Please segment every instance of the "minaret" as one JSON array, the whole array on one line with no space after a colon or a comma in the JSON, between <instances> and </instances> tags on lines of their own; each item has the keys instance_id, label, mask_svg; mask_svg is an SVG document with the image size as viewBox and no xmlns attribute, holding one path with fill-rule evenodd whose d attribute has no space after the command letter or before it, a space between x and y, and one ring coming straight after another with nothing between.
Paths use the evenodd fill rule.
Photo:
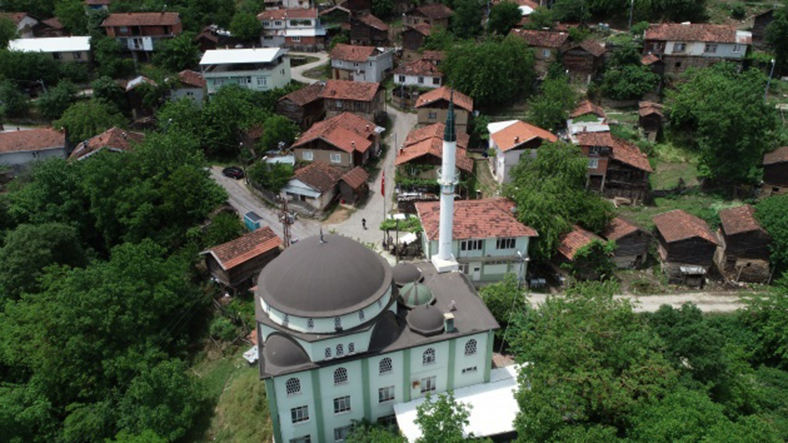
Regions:
<instances>
[{"instance_id":1,"label":"minaret","mask_svg":"<svg viewBox=\"0 0 788 443\"><path fill-rule=\"evenodd\" d=\"M438 254L433 256L431 260L436 269L440 273L459 270L459 265L452 253L452 238L454 203L454 193L457 182L455 170L456 144L456 136L454 118L453 88L450 95L448 113L445 128L442 150L442 165L439 171L440 176L438 181L441 188Z\"/></svg>"}]
</instances>

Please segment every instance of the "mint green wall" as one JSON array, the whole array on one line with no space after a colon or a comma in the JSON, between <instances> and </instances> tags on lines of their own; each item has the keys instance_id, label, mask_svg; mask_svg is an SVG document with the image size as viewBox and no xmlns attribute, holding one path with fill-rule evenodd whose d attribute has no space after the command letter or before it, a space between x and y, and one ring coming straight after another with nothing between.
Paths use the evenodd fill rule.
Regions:
<instances>
[{"instance_id":1,"label":"mint green wall","mask_svg":"<svg viewBox=\"0 0 788 443\"><path fill-rule=\"evenodd\" d=\"M320 389L316 389L313 378L309 370L303 372L295 373L273 378L274 391L277 404L277 409L279 413L279 425L281 429L281 437L283 442L287 442L291 439L307 435L317 436L318 422L316 403ZM295 424L292 423L290 409L306 405L309 407L310 418L309 421ZM301 391L297 394L288 395L286 389L286 381L291 378L298 378L301 386ZM272 409L270 414L274 414L274 409Z\"/></svg>"},{"instance_id":2,"label":"mint green wall","mask_svg":"<svg viewBox=\"0 0 788 443\"><path fill-rule=\"evenodd\" d=\"M455 339L456 345L455 362L453 370L454 378L454 389L484 382L485 364L485 358L487 357L488 337L488 333L480 333L475 335L462 337ZM477 340L477 350L475 354L471 355L465 355L465 344L472 339ZM463 374L462 369L474 366L477 368L477 372L470 372Z\"/></svg>"},{"instance_id":3,"label":"mint green wall","mask_svg":"<svg viewBox=\"0 0 788 443\"><path fill-rule=\"evenodd\" d=\"M410 354L410 382L406 389L409 389L411 399L419 398L425 396L420 391L421 387L413 388L412 382L417 381L430 376L436 376L436 384L437 388L436 392L442 392L447 390L447 369L449 361L449 345L447 341L443 341L425 346L415 347L408 350ZM423 352L429 348L434 348L436 352L436 358L434 363L423 365Z\"/></svg>"},{"instance_id":4,"label":"mint green wall","mask_svg":"<svg viewBox=\"0 0 788 443\"><path fill-rule=\"evenodd\" d=\"M393 405L405 401L403 386L404 372L404 351L400 351L392 353L371 357L369 360L369 375L368 388L370 400L370 413L371 420L375 420L380 417L393 414ZM395 386L395 400L383 403L379 403L379 389L387 386ZM392 372L387 374L380 375L379 370L380 361L387 357L392 359Z\"/></svg>"},{"instance_id":5,"label":"mint green wall","mask_svg":"<svg viewBox=\"0 0 788 443\"><path fill-rule=\"evenodd\" d=\"M354 420L359 421L364 418L364 405L362 364L360 360L342 363L318 369L321 388L324 429L326 439L321 441L333 442L334 429L352 424ZM351 411L334 414L334 398L350 395L351 405ZM338 385L334 385L334 371L341 367L347 368L349 382Z\"/></svg>"}]
</instances>

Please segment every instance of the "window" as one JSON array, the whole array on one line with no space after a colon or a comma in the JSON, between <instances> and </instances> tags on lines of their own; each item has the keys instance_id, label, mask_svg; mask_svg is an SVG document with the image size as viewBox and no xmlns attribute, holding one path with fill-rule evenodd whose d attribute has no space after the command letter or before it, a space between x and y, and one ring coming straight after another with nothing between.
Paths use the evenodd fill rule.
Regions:
<instances>
[{"instance_id":1,"label":"window","mask_svg":"<svg viewBox=\"0 0 788 443\"><path fill-rule=\"evenodd\" d=\"M461 241L461 251L467 251L482 250L482 240L464 240L466 241Z\"/></svg>"},{"instance_id":2,"label":"window","mask_svg":"<svg viewBox=\"0 0 788 443\"><path fill-rule=\"evenodd\" d=\"M594 169L598 168L599 159L593 158L589 158L588 161L588 168L590 169Z\"/></svg>"},{"instance_id":3,"label":"window","mask_svg":"<svg viewBox=\"0 0 788 443\"><path fill-rule=\"evenodd\" d=\"M304 151L302 155L304 161L312 161L313 159L313 152L309 151Z\"/></svg>"},{"instance_id":4,"label":"window","mask_svg":"<svg viewBox=\"0 0 788 443\"><path fill-rule=\"evenodd\" d=\"M422 379L420 385L420 391L423 395L423 393L432 392L436 390L436 376L432 376Z\"/></svg>"},{"instance_id":5,"label":"window","mask_svg":"<svg viewBox=\"0 0 788 443\"><path fill-rule=\"evenodd\" d=\"M379 365L379 374L381 375L391 373L393 369L392 359L387 357L380 360Z\"/></svg>"},{"instance_id":6,"label":"window","mask_svg":"<svg viewBox=\"0 0 788 443\"><path fill-rule=\"evenodd\" d=\"M288 326L289 324L289 314L284 314L284 317L282 323L283 326Z\"/></svg>"},{"instance_id":7,"label":"window","mask_svg":"<svg viewBox=\"0 0 788 443\"><path fill-rule=\"evenodd\" d=\"M359 315L359 319L360 321L364 321L365 319L365 315L363 310L360 310L358 314Z\"/></svg>"},{"instance_id":8,"label":"window","mask_svg":"<svg viewBox=\"0 0 788 443\"><path fill-rule=\"evenodd\" d=\"M301 41L301 37L299 36L290 37L292 38L290 39L294 42L299 42Z\"/></svg>"},{"instance_id":9,"label":"window","mask_svg":"<svg viewBox=\"0 0 788 443\"><path fill-rule=\"evenodd\" d=\"M356 62L354 62L353 65L353 67L357 67L360 65Z\"/></svg>"},{"instance_id":10,"label":"window","mask_svg":"<svg viewBox=\"0 0 788 443\"><path fill-rule=\"evenodd\" d=\"M328 348L325 348L325 359L330 359L332 356L332 350L330 347L326 347Z\"/></svg>"},{"instance_id":11,"label":"window","mask_svg":"<svg viewBox=\"0 0 788 443\"><path fill-rule=\"evenodd\" d=\"M308 406L299 406L301 407L291 408L291 419L292 423L297 423L304 422L309 420L309 415Z\"/></svg>"},{"instance_id":12,"label":"window","mask_svg":"<svg viewBox=\"0 0 788 443\"><path fill-rule=\"evenodd\" d=\"M419 76L418 78L418 82L419 84L423 84L424 82L424 77Z\"/></svg>"},{"instance_id":13,"label":"window","mask_svg":"<svg viewBox=\"0 0 788 443\"><path fill-rule=\"evenodd\" d=\"M406 79L406 77L402 75L401 75L397 78L399 78L399 82L401 83L405 83Z\"/></svg>"},{"instance_id":14,"label":"window","mask_svg":"<svg viewBox=\"0 0 788 443\"><path fill-rule=\"evenodd\" d=\"M674 48L673 46L674 51L672 52L684 52L686 48L686 44L684 43L674 43Z\"/></svg>"},{"instance_id":15,"label":"window","mask_svg":"<svg viewBox=\"0 0 788 443\"><path fill-rule=\"evenodd\" d=\"M496 240L496 248L500 250L501 249L511 249L515 248L516 239L514 238L500 238Z\"/></svg>"},{"instance_id":16,"label":"window","mask_svg":"<svg viewBox=\"0 0 788 443\"><path fill-rule=\"evenodd\" d=\"M263 24L264 27L269 27L270 25L270 21L264 21Z\"/></svg>"},{"instance_id":17,"label":"window","mask_svg":"<svg viewBox=\"0 0 788 443\"><path fill-rule=\"evenodd\" d=\"M73 58L77 60L83 59L82 58L82 54L79 52L74 52L73 54Z\"/></svg>"},{"instance_id":18,"label":"window","mask_svg":"<svg viewBox=\"0 0 788 443\"><path fill-rule=\"evenodd\" d=\"M434 348L428 348L423 354L423 364L431 364L435 362L435 352Z\"/></svg>"},{"instance_id":19,"label":"window","mask_svg":"<svg viewBox=\"0 0 788 443\"><path fill-rule=\"evenodd\" d=\"M334 441L337 442L344 442L347 437L350 431L351 427L352 426L346 426L342 427L336 428L334 430Z\"/></svg>"},{"instance_id":20,"label":"window","mask_svg":"<svg viewBox=\"0 0 788 443\"><path fill-rule=\"evenodd\" d=\"M341 329L342 327L341 322L341 318L339 317L335 317L334 320L335 329ZM331 154L332 158L332 160L330 161L334 162L334 158L332 157L336 154Z\"/></svg>"},{"instance_id":21,"label":"window","mask_svg":"<svg viewBox=\"0 0 788 443\"><path fill-rule=\"evenodd\" d=\"M378 424L388 427L391 426L396 426L396 417L395 413L390 415L384 416L378 418L377 421Z\"/></svg>"},{"instance_id":22,"label":"window","mask_svg":"<svg viewBox=\"0 0 788 443\"><path fill-rule=\"evenodd\" d=\"M52 56L55 60L61 60L62 57L60 53L56 52L54 52L53 51Z\"/></svg>"},{"instance_id":23,"label":"window","mask_svg":"<svg viewBox=\"0 0 788 443\"><path fill-rule=\"evenodd\" d=\"M338 344L337 346L336 344L336 353L337 357L344 355L344 348L342 344Z\"/></svg>"},{"instance_id":24,"label":"window","mask_svg":"<svg viewBox=\"0 0 788 443\"><path fill-rule=\"evenodd\" d=\"M330 155L330 159L331 163L341 163L341 154L339 153L331 153ZM341 323L335 321L335 327L337 328L341 328ZM339 318L334 319L339 321Z\"/></svg>"},{"instance_id":25,"label":"window","mask_svg":"<svg viewBox=\"0 0 788 443\"><path fill-rule=\"evenodd\" d=\"M433 120L437 119L437 112L430 111L428 114L428 119Z\"/></svg>"},{"instance_id":26,"label":"window","mask_svg":"<svg viewBox=\"0 0 788 443\"><path fill-rule=\"evenodd\" d=\"M127 34L129 32L128 27L122 26L121 25L119 32L122 34Z\"/></svg>"},{"instance_id":27,"label":"window","mask_svg":"<svg viewBox=\"0 0 788 443\"><path fill-rule=\"evenodd\" d=\"M291 395L300 393L301 389L300 384L300 380L297 378L291 378L286 381L286 391L288 395Z\"/></svg>"},{"instance_id":28,"label":"window","mask_svg":"<svg viewBox=\"0 0 788 443\"><path fill-rule=\"evenodd\" d=\"M351 410L350 396L342 396L344 397L334 398L334 413L336 414L349 411Z\"/></svg>"},{"instance_id":29,"label":"window","mask_svg":"<svg viewBox=\"0 0 788 443\"><path fill-rule=\"evenodd\" d=\"M307 321L307 325L308 329L313 329L314 327L314 319L310 318Z\"/></svg>"},{"instance_id":30,"label":"window","mask_svg":"<svg viewBox=\"0 0 788 443\"><path fill-rule=\"evenodd\" d=\"M551 53L549 49L543 49L542 52L542 56L546 58L550 56Z\"/></svg>"},{"instance_id":31,"label":"window","mask_svg":"<svg viewBox=\"0 0 788 443\"><path fill-rule=\"evenodd\" d=\"M340 100L336 100L335 102L335 106L338 108L342 108L343 106L343 102Z\"/></svg>"},{"instance_id":32,"label":"window","mask_svg":"<svg viewBox=\"0 0 788 443\"><path fill-rule=\"evenodd\" d=\"M738 53L742 52L742 47L744 46L737 44L736 43L733 47L732 52L737 53Z\"/></svg>"},{"instance_id":33,"label":"window","mask_svg":"<svg viewBox=\"0 0 788 443\"><path fill-rule=\"evenodd\" d=\"M355 347L354 343L349 343L348 348L348 353L351 354L355 353Z\"/></svg>"},{"instance_id":34,"label":"window","mask_svg":"<svg viewBox=\"0 0 788 443\"><path fill-rule=\"evenodd\" d=\"M295 20L290 20L290 26L298 26L299 24L299 22Z\"/></svg>"},{"instance_id":35,"label":"window","mask_svg":"<svg viewBox=\"0 0 788 443\"><path fill-rule=\"evenodd\" d=\"M441 81L439 77L434 77L433 80L433 85L440 85Z\"/></svg>"},{"instance_id":36,"label":"window","mask_svg":"<svg viewBox=\"0 0 788 443\"><path fill-rule=\"evenodd\" d=\"M708 53L716 53L717 51L718 45L716 44L706 44L705 47L705 52Z\"/></svg>"},{"instance_id":37,"label":"window","mask_svg":"<svg viewBox=\"0 0 788 443\"><path fill-rule=\"evenodd\" d=\"M281 26L282 24L282 22L280 21L274 21L274 26Z\"/></svg>"},{"instance_id":38,"label":"window","mask_svg":"<svg viewBox=\"0 0 788 443\"><path fill-rule=\"evenodd\" d=\"M186 96L192 97L194 96L194 92L190 91L187 91L186 94Z\"/></svg>"},{"instance_id":39,"label":"window","mask_svg":"<svg viewBox=\"0 0 788 443\"><path fill-rule=\"evenodd\" d=\"M475 339L471 339L466 342L465 347L465 355L474 355L477 351L477 342Z\"/></svg>"},{"instance_id":40,"label":"window","mask_svg":"<svg viewBox=\"0 0 788 443\"><path fill-rule=\"evenodd\" d=\"M334 371L334 385L339 384L346 383L348 380L348 376L346 368L342 367L340 367Z\"/></svg>"},{"instance_id":41,"label":"window","mask_svg":"<svg viewBox=\"0 0 788 443\"><path fill-rule=\"evenodd\" d=\"M306 435L308 436L304 436L295 438L289 440L289 443L311 443L311 435Z\"/></svg>"},{"instance_id":42,"label":"window","mask_svg":"<svg viewBox=\"0 0 788 443\"><path fill-rule=\"evenodd\" d=\"M475 366L471 366L473 367L470 367L462 369L462 374L471 373L477 372L477 367Z\"/></svg>"},{"instance_id":43,"label":"window","mask_svg":"<svg viewBox=\"0 0 788 443\"><path fill-rule=\"evenodd\" d=\"M266 86L267 84L267 78L265 77L257 77L257 85L260 86Z\"/></svg>"},{"instance_id":44,"label":"window","mask_svg":"<svg viewBox=\"0 0 788 443\"><path fill-rule=\"evenodd\" d=\"M388 387L384 387L379 389L379 403L383 403L389 401L395 400L395 386L390 386Z\"/></svg>"}]
</instances>

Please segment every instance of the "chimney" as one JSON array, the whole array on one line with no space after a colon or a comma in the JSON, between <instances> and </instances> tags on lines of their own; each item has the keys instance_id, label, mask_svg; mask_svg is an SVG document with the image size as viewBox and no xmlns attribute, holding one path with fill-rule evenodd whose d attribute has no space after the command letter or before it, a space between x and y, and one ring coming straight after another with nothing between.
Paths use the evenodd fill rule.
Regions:
<instances>
[{"instance_id":1,"label":"chimney","mask_svg":"<svg viewBox=\"0 0 788 443\"><path fill-rule=\"evenodd\" d=\"M450 313L445 313L443 314L444 322L444 328L445 332L455 332L455 319L454 314Z\"/></svg>"},{"instance_id":2,"label":"chimney","mask_svg":"<svg viewBox=\"0 0 788 443\"><path fill-rule=\"evenodd\" d=\"M514 144L518 144L519 142L519 136L515 136L514 139Z\"/></svg>"}]
</instances>

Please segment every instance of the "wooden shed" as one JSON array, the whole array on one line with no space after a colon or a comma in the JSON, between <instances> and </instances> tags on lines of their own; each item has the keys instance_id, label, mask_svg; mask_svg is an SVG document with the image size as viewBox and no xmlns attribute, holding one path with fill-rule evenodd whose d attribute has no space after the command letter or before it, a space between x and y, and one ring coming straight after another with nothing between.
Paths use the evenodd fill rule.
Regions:
<instances>
[{"instance_id":1,"label":"wooden shed","mask_svg":"<svg viewBox=\"0 0 788 443\"><path fill-rule=\"evenodd\" d=\"M580 260L576 255L580 250L595 240L604 242L604 240L595 234L579 226L575 225L571 231L561 236L558 243L557 251L552 260L552 264L557 273L564 276L572 274L578 279L587 280L594 280L600 277L597 271L584 260ZM569 272L570 268L573 272Z\"/></svg>"},{"instance_id":2,"label":"wooden shed","mask_svg":"<svg viewBox=\"0 0 788 443\"><path fill-rule=\"evenodd\" d=\"M669 212L656 215L652 219L656 225L658 245L657 249L663 270L668 277L670 283L682 284L695 287L702 287L705 283L706 277L713 265L715 252L719 243L717 238L709 228L705 221L682 210L674 210Z\"/></svg>"},{"instance_id":3,"label":"wooden shed","mask_svg":"<svg viewBox=\"0 0 788 443\"><path fill-rule=\"evenodd\" d=\"M652 238L650 234L633 223L621 217L617 217L612 220L601 234L603 238L609 241L615 241L616 245L616 249L614 253L613 261L618 268L625 269L637 268L647 261L648 251Z\"/></svg>"},{"instance_id":4,"label":"wooden shed","mask_svg":"<svg viewBox=\"0 0 788 443\"><path fill-rule=\"evenodd\" d=\"M759 48L767 46L765 41L766 31L767 26L774 20L774 9L768 9L754 17L752 31L752 41L753 45Z\"/></svg>"},{"instance_id":5,"label":"wooden shed","mask_svg":"<svg viewBox=\"0 0 788 443\"><path fill-rule=\"evenodd\" d=\"M366 14L351 18L350 40L352 45L377 46L389 46L389 28L383 21L371 14Z\"/></svg>"},{"instance_id":6,"label":"wooden shed","mask_svg":"<svg viewBox=\"0 0 788 443\"><path fill-rule=\"evenodd\" d=\"M213 278L228 287L237 290L243 285L247 284L272 260L279 255L282 245L282 240L268 227L263 227L229 242L211 248L201 253L205 258L207 267Z\"/></svg>"},{"instance_id":7,"label":"wooden shed","mask_svg":"<svg viewBox=\"0 0 788 443\"><path fill-rule=\"evenodd\" d=\"M339 185L340 198L344 203L353 204L363 199L369 193L369 186L367 182L369 175L362 167L355 167L355 168L346 173L340 178Z\"/></svg>"},{"instance_id":8,"label":"wooden shed","mask_svg":"<svg viewBox=\"0 0 788 443\"><path fill-rule=\"evenodd\" d=\"M744 205L723 210L719 213L721 224L718 234L722 244L718 247L715 260L721 273L726 279L736 282L742 281L747 282L767 283L770 277L769 248L771 241L771 237L761 226L755 217L755 209L749 205Z\"/></svg>"},{"instance_id":9,"label":"wooden shed","mask_svg":"<svg viewBox=\"0 0 788 443\"><path fill-rule=\"evenodd\" d=\"M761 196L767 196L785 193L788 188L788 146L784 146L764 155L763 164L763 187L761 192Z\"/></svg>"},{"instance_id":10,"label":"wooden shed","mask_svg":"<svg viewBox=\"0 0 788 443\"><path fill-rule=\"evenodd\" d=\"M579 43L569 46L562 53L563 63L572 78L579 80L588 84L600 69L603 61L603 56L606 51L605 47L601 44L591 39L587 39Z\"/></svg>"},{"instance_id":11,"label":"wooden shed","mask_svg":"<svg viewBox=\"0 0 788 443\"><path fill-rule=\"evenodd\" d=\"M663 121L663 105L661 104L649 101L642 101L638 103L639 109L639 126L643 129L645 137L650 141L654 141L662 127Z\"/></svg>"},{"instance_id":12,"label":"wooden shed","mask_svg":"<svg viewBox=\"0 0 788 443\"><path fill-rule=\"evenodd\" d=\"M306 130L315 123L322 120L325 116L324 101L320 95L326 83L322 82L316 82L282 97L278 100L276 109L277 113L283 115L298 124L302 130Z\"/></svg>"}]
</instances>

